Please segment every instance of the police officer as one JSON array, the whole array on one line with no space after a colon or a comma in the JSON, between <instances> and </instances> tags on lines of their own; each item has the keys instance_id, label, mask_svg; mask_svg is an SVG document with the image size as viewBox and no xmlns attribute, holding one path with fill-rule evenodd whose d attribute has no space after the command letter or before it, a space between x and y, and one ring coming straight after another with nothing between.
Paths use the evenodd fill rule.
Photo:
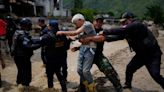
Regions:
<instances>
[{"instance_id":1,"label":"police officer","mask_svg":"<svg viewBox=\"0 0 164 92\"><path fill-rule=\"evenodd\" d=\"M64 36L56 36L56 32L59 31L58 24L59 23L55 20L50 20L49 22L48 29L44 29L47 30L47 34L45 34L42 36L41 37L41 43L43 47L44 45L45 49L46 66L46 71L48 82L48 91L53 92L54 92L53 85L53 77L54 73L55 73L57 77L60 82L61 88L62 88L62 92L67 92L67 90L65 80L63 74L62 75L61 70L63 63L66 63L67 51L67 47L65 41L66 41L66 37Z\"/></svg>"},{"instance_id":2,"label":"police officer","mask_svg":"<svg viewBox=\"0 0 164 92\"><path fill-rule=\"evenodd\" d=\"M17 77L16 83L18 84L18 88L20 92L24 91L25 90L29 90L29 86L32 79L31 68L31 63L30 59L33 54L33 50L38 49L40 46L40 44L35 44L33 40L32 40L30 35L29 34L30 29L31 31L31 27L32 25L31 20L30 20L26 18L22 18L20 22L20 27L21 27L18 31L17 29L13 37L12 54L14 56L14 60L17 67L18 72Z\"/></svg>"},{"instance_id":3,"label":"police officer","mask_svg":"<svg viewBox=\"0 0 164 92\"><path fill-rule=\"evenodd\" d=\"M11 54L11 50L12 40L13 36L17 28L17 26L12 16L7 16L5 19L7 23L7 27L6 28L7 32L6 37L7 38L10 51Z\"/></svg>"},{"instance_id":4,"label":"police officer","mask_svg":"<svg viewBox=\"0 0 164 92\"><path fill-rule=\"evenodd\" d=\"M38 25L41 27L40 32L40 36L42 36L47 33L47 30L43 30L48 26L45 24L45 19L41 17L41 18L38 19ZM43 62L43 67L45 67L46 63L45 55L43 54L45 54L45 50L44 47L41 47L41 58Z\"/></svg>"},{"instance_id":5,"label":"police officer","mask_svg":"<svg viewBox=\"0 0 164 92\"><path fill-rule=\"evenodd\" d=\"M158 83L160 84L163 89L164 89L164 79L160 74L161 55L162 53L159 46L157 41L156 39L150 30L144 25L142 23L135 20L134 19L134 14L130 12L126 12L122 15L122 19L120 20L124 21L124 26L118 29L112 29L109 31L104 31L105 34L120 34L123 38L127 39L129 45L131 49L131 50L135 51L136 55L135 55L127 66L126 71L126 79L124 88L132 88L131 82L132 82L133 73L134 73L140 68L144 65L145 65L148 70L148 71L153 79Z\"/></svg>"},{"instance_id":6,"label":"police officer","mask_svg":"<svg viewBox=\"0 0 164 92\"><path fill-rule=\"evenodd\" d=\"M140 68L145 65L152 78L159 84L160 84L163 89L164 89L164 78L160 75L160 71L161 57L162 53L156 39L152 33L145 25L138 21L134 20L134 14L130 12L126 12L122 15L122 19L120 21L122 22L122 26L120 28L116 28L108 30L104 30L102 35L96 37L92 37L92 40L97 41L101 41L105 40L110 41L122 39L126 38L125 39L127 40L130 47L131 51L135 51L136 54L135 55L127 66L126 71L126 79L124 88L132 89L130 88L132 88L132 84L131 84L133 76L134 73ZM119 37L112 38L114 37L110 37L107 35L116 35ZM87 40L91 40L91 37L90 39Z\"/></svg>"}]
</instances>

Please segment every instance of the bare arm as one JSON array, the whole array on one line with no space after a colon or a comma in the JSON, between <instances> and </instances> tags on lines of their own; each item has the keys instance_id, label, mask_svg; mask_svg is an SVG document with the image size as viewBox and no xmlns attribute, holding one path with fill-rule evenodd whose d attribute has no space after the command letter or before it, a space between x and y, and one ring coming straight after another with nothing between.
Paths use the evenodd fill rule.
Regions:
<instances>
[{"instance_id":1,"label":"bare arm","mask_svg":"<svg viewBox=\"0 0 164 92\"><path fill-rule=\"evenodd\" d=\"M61 35L74 36L79 34L84 31L83 27L78 28L77 30L73 31L59 31L55 34L57 35Z\"/></svg>"},{"instance_id":2,"label":"bare arm","mask_svg":"<svg viewBox=\"0 0 164 92\"><path fill-rule=\"evenodd\" d=\"M99 35L97 36L91 36L79 39L81 40L79 41L83 44L86 44L92 41L97 42L101 42L105 41L105 37L103 35Z\"/></svg>"}]
</instances>

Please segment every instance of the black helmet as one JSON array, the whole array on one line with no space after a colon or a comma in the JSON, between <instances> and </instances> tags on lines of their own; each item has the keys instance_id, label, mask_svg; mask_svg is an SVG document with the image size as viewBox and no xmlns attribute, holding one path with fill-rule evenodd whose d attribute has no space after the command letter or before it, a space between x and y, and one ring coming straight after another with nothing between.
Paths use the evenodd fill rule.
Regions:
<instances>
[{"instance_id":1,"label":"black helmet","mask_svg":"<svg viewBox=\"0 0 164 92\"><path fill-rule=\"evenodd\" d=\"M20 21L20 26L31 26L32 25L32 21L31 20L26 18L22 18Z\"/></svg>"},{"instance_id":2,"label":"black helmet","mask_svg":"<svg viewBox=\"0 0 164 92\"><path fill-rule=\"evenodd\" d=\"M122 14L122 18L126 18L126 19L130 18L134 18L134 14L130 12L126 12Z\"/></svg>"}]
</instances>

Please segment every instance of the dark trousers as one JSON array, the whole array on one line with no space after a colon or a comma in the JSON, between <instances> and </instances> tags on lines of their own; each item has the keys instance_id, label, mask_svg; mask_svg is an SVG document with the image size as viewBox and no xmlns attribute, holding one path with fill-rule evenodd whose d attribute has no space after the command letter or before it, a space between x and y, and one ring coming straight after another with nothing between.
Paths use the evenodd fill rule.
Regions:
<instances>
[{"instance_id":1,"label":"dark trousers","mask_svg":"<svg viewBox=\"0 0 164 92\"><path fill-rule=\"evenodd\" d=\"M29 86L30 83L32 79L31 66L31 64L30 57L16 56L15 55L14 60L18 71L17 76L17 81L16 79L17 84L23 84L21 85Z\"/></svg>"},{"instance_id":2,"label":"dark trousers","mask_svg":"<svg viewBox=\"0 0 164 92\"><path fill-rule=\"evenodd\" d=\"M127 66L126 71L126 80L125 84L127 85L131 85L132 80L133 76L133 73L137 72L135 71L137 70L143 66L144 65L145 65L152 78L164 89L164 79L160 74L160 67L161 61L160 63L161 59L161 54L157 54L159 53L152 55L144 55L146 56L137 55L137 54L135 55Z\"/></svg>"},{"instance_id":3,"label":"dark trousers","mask_svg":"<svg viewBox=\"0 0 164 92\"><path fill-rule=\"evenodd\" d=\"M10 51L11 54L11 50L12 42L12 37L10 38L8 38L8 44Z\"/></svg>"},{"instance_id":4,"label":"dark trousers","mask_svg":"<svg viewBox=\"0 0 164 92\"><path fill-rule=\"evenodd\" d=\"M46 64L46 60L44 48L43 46L41 49L41 58L43 62L43 64Z\"/></svg>"},{"instance_id":5,"label":"dark trousers","mask_svg":"<svg viewBox=\"0 0 164 92\"><path fill-rule=\"evenodd\" d=\"M65 81L63 76L61 72L61 65L60 60L56 59L51 60L53 59L48 60L47 58L46 69L46 70L48 81L48 87L51 88L53 87L53 79L54 73L55 73L59 81L63 92L66 92L67 90Z\"/></svg>"},{"instance_id":6,"label":"dark trousers","mask_svg":"<svg viewBox=\"0 0 164 92\"><path fill-rule=\"evenodd\" d=\"M67 56L65 56L61 58L62 69L62 73L65 81L67 81L68 72L67 69L68 69L67 62Z\"/></svg>"},{"instance_id":7,"label":"dark trousers","mask_svg":"<svg viewBox=\"0 0 164 92\"><path fill-rule=\"evenodd\" d=\"M122 88L122 85L121 85L119 77L116 71L113 66L112 66L110 62L103 54L100 54L96 56L95 55L94 62L97 66L101 72L103 72L105 76L110 80L108 81L112 81L111 82L115 88L117 92L121 92Z\"/></svg>"}]
</instances>

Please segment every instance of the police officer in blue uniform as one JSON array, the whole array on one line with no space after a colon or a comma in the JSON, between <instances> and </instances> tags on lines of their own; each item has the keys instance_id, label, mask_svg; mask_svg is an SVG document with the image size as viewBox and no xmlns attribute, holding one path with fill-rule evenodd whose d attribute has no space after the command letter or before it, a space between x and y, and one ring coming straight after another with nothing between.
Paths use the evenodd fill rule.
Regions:
<instances>
[{"instance_id":1,"label":"police officer in blue uniform","mask_svg":"<svg viewBox=\"0 0 164 92\"><path fill-rule=\"evenodd\" d=\"M16 30L18 29L16 24L12 16L7 16L5 19L7 23L7 27L6 30L7 30L6 39L8 40L9 50L10 48L10 52L11 54L11 50L12 40L13 36Z\"/></svg>"},{"instance_id":2,"label":"police officer in blue uniform","mask_svg":"<svg viewBox=\"0 0 164 92\"><path fill-rule=\"evenodd\" d=\"M41 18L38 19L38 25L41 27L40 32L40 36L42 36L47 33L47 25L45 23L45 19L41 17ZM45 54L45 50L44 47L41 47L41 58L43 62L43 67L45 67L46 63L45 55L43 54Z\"/></svg>"},{"instance_id":3,"label":"police officer in blue uniform","mask_svg":"<svg viewBox=\"0 0 164 92\"><path fill-rule=\"evenodd\" d=\"M19 86L19 84L23 86L20 90L23 90L24 88L29 86L32 79L31 66L31 61L30 59L33 54L33 50L38 49L40 46L40 44L34 43L34 39L33 41L29 33L30 29L31 31L32 24L31 20L26 18L22 18L20 22L20 29L16 31L13 37L13 42L11 50L12 52L13 57L14 55L14 60L18 70L17 78L16 82Z\"/></svg>"},{"instance_id":4,"label":"police officer in blue uniform","mask_svg":"<svg viewBox=\"0 0 164 92\"><path fill-rule=\"evenodd\" d=\"M60 82L61 88L62 88L62 92L67 92L66 84L65 81L65 77L67 76L67 72L65 68L65 71L66 73L62 73L61 70L63 68L62 66L66 64L67 52L68 47L69 49L69 44L67 44L67 40L66 36L56 36L56 32L59 31L58 24L59 23L55 20L50 20L49 22L48 29L44 29L47 30L47 33L42 36L41 37L41 43L43 47L44 45L45 49L46 66L46 71L48 82L48 87L51 92L53 89L53 77L54 73L55 73L57 77Z\"/></svg>"}]
</instances>

